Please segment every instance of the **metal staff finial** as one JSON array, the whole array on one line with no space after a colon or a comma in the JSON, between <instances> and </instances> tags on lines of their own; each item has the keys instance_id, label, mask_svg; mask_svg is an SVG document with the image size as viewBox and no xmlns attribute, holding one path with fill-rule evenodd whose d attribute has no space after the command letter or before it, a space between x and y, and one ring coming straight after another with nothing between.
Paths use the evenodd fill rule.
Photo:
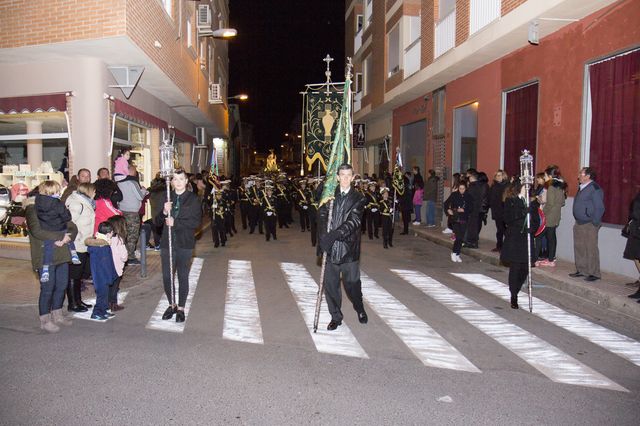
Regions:
<instances>
[{"instance_id":1,"label":"metal staff finial","mask_svg":"<svg viewBox=\"0 0 640 426\"><path fill-rule=\"evenodd\" d=\"M347 57L347 62L345 70L345 79L352 79L353 76L352 71L353 66L351 57Z\"/></svg>"},{"instance_id":2,"label":"metal staff finial","mask_svg":"<svg viewBox=\"0 0 640 426\"><path fill-rule=\"evenodd\" d=\"M527 281L528 279L529 311L532 312L532 287L531 264L532 257L531 248L531 232L530 228L531 224L530 211L530 202L529 195L531 186L534 182L535 175L533 170L533 157L527 149L524 149L520 158L520 175L521 183L525 188L526 195L525 198L525 204L527 209L526 224L527 238L528 270Z\"/></svg>"},{"instance_id":3,"label":"metal staff finial","mask_svg":"<svg viewBox=\"0 0 640 426\"><path fill-rule=\"evenodd\" d=\"M326 62L326 69L325 73L326 79L325 86L326 84L326 90L325 94L330 94L331 75L330 64L334 59L329 56L331 55L327 54L323 61Z\"/></svg>"}]
</instances>

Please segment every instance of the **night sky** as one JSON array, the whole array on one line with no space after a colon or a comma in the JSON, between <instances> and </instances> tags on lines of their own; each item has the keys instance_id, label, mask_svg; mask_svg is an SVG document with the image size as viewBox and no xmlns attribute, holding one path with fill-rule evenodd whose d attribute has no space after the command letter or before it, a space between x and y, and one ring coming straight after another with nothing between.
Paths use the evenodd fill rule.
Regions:
<instances>
[{"instance_id":1,"label":"night sky","mask_svg":"<svg viewBox=\"0 0 640 426\"><path fill-rule=\"evenodd\" d=\"M249 101L239 101L241 120L255 125L255 137L257 148L262 151L272 147L278 147L283 141L285 133L291 133L291 124L301 112L302 102L301 92L307 83L321 83L325 81L324 73L326 65L322 60L328 53L334 60L331 64L333 82L344 82L344 0L230 0L230 26L238 30L238 36L229 42L229 65L230 73L229 96L245 93L249 95ZM298 126L294 132L301 133Z\"/></svg>"}]
</instances>

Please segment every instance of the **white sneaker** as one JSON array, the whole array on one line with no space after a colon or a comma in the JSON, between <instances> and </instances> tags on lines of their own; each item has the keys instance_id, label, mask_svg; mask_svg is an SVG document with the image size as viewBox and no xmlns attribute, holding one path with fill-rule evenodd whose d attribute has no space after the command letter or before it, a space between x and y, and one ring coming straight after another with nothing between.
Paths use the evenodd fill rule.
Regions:
<instances>
[{"instance_id":1,"label":"white sneaker","mask_svg":"<svg viewBox=\"0 0 640 426\"><path fill-rule=\"evenodd\" d=\"M450 230L452 229L446 228L441 232L444 234L450 234L454 231Z\"/></svg>"},{"instance_id":2,"label":"white sneaker","mask_svg":"<svg viewBox=\"0 0 640 426\"><path fill-rule=\"evenodd\" d=\"M456 262L461 263L462 263L462 259L461 259L460 255L456 255Z\"/></svg>"},{"instance_id":3,"label":"white sneaker","mask_svg":"<svg viewBox=\"0 0 640 426\"><path fill-rule=\"evenodd\" d=\"M422 222L415 221L411 223L413 224L411 225L420 225L421 223Z\"/></svg>"},{"instance_id":4,"label":"white sneaker","mask_svg":"<svg viewBox=\"0 0 640 426\"><path fill-rule=\"evenodd\" d=\"M455 263L456 262L458 262L457 257L457 255L456 254L452 252L451 255L451 261Z\"/></svg>"}]
</instances>

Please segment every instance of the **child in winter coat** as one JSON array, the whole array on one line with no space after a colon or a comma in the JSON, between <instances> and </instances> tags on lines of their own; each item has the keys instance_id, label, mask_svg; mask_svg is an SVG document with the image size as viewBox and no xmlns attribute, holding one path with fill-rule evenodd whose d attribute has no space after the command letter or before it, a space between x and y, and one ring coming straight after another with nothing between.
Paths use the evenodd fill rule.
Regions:
<instances>
[{"instance_id":1,"label":"child in winter coat","mask_svg":"<svg viewBox=\"0 0 640 426\"><path fill-rule=\"evenodd\" d=\"M41 229L48 231L66 231L66 224L73 219L69 211L61 201L61 185L57 182L52 180L48 180L41 183L38 188L38 193L35 199L35 206ZM63 245L61 241L45 240L43 250L43 265L40 277L41 282L49 282L49 267L53 261L54 245L60 247ZM72 263L77 264L81 263L75 248L75 245L72 241L67 244L70 251Z\"/></svg>"},{"instance_id":2,"label":"child in winter coat","mask_svg":"<svg viewBox=\"0 0 640 426\"><path fill-rule=\"evenodd\" d=\"M118 157L115 161L114 168L114 181L119 181L123 179L129 175L129 166L130 152L130 148L122 148Z\"/></svg>"},{"instance_id":3,"label":"child in winter coat","mask_svg":"<svg viewBox=\"0 0 640 426\"><path fill-rule=\"evenodd\" d=\"M96 302L90 319L104 321L115 315L107 312L108 306L108 302L109 286L112 285L118 276L114 264L111 248L111 240L113 236L113 226L108 222L103 222L99 224L95 238L88 238L85 240L88 250L93 281L96 294Z\"/></svg>"},{"instance_id":4,"label":"child in winter coat","mask_svg":"<svg viewBox=\"0 0 640 426\"><path fill-rule=\"evenodd\" d=\"M424 189L423 187L416 185L413 197L413 203L415 215L415 219L412 225L421 225L421 209L423 201Z\"/></svg>"},{"instance_id":5,"label":"child in winter coat","mask_svg":"<svg viewBox=\"0 0 640 426\"><path fill-rule=\"evenodd\" d=\"M112 312L124 309L124 307L118 304L118 295L120 283L123 275L125 264L128 258L128 254L125 243L127 234L126 227L126 219L122 216L113 216L107 221L112 225L113 233L110 243L114 266L118 277L109 288L109 305Z\"/></svg>"}]
</instances>

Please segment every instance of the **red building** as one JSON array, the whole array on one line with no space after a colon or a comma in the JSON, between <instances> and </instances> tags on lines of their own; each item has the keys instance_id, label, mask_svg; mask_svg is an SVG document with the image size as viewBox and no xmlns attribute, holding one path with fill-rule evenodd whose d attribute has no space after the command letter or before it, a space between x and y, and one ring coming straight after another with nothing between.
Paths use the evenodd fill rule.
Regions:
<instances>
[{"instance_id":1,"label":"red building","mask_svg":"<svg viewBox=\"0 0 640 426\"><path fill-rule=\"evenodd\" d=\"M598 183L605 189L605 224L600 233L601 269L637 276L636 267L621 258L625 240L620 235L621 225L626 221L630 200L640 189L640 11L640 1L567 0L563 1L519 0L353 0L346 5L346 53L354 58L356 77L356 100L354 122L367 124L366 155L362 150L354 153L356 171L378 174L389 167L384 139L390 137L389 153L400 147L406 168L416 165L423 170L434 169L443 179L440 200L448 194L452 174L473 167L492 176L496 169L504 168L509 174L519 174L519 152L526 147L534 154L536 171L543 171L548 164L558 165L569 185L569 195L558 232L560 258L573 260L572 225L572 196L576 193L578 169L588 165L597 169ZM491 239L495 231L489 223L482 235Z\"/></svg>"}]
</instances>

